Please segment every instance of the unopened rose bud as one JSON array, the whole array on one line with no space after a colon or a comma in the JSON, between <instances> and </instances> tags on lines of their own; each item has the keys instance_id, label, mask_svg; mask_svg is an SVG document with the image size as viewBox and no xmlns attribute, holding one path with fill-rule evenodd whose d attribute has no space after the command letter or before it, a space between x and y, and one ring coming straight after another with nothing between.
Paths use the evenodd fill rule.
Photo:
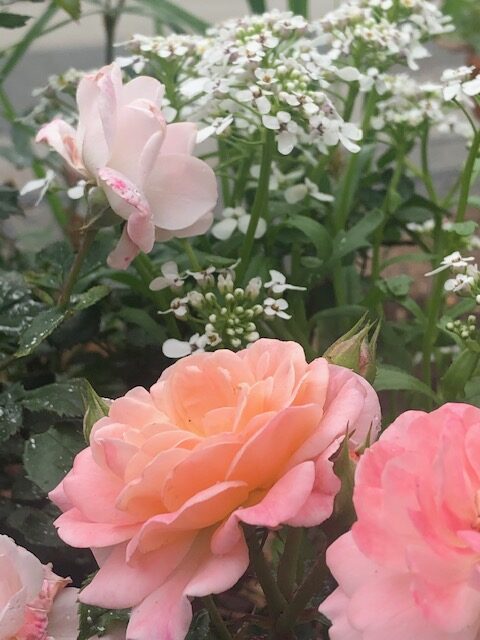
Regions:
<instances>
[{"instance_id":1,"label":"unopened rose bud","mask_svg":"<svg viewBox=\"0 0 480 640\"><path fill-rule=\"evenodd\" d=\"M372 327L371 323L367 322L365 314L353 328L340 338L324 353L324 357L331 363L348 368L354 371L371 382L375 379L376 371L376 346L379 330L379 325L371 339L369 337L369 333Z\"/></svg>"}]
</instances>

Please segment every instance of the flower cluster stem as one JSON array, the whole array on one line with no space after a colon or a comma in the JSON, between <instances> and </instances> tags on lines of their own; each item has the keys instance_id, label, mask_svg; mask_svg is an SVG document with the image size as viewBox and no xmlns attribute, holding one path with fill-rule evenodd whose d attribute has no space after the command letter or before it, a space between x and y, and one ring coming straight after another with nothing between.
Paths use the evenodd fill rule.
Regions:
<instances>
[{"instance_id":1,"label":"flower cluster stem","mask_svg":"<svg viewBox=\"0 0 480 640\"><path fill-rule=\"evenodd\" d=\"M263 146L259 181L252 209L251 216L240 256L241 260L238 270L238 280L240 283L245 276L249 263L254 243L256 230L262 213L266 217L268 206L270 177L275 145L275 135L273 131L267 131Z\"/></svg>"}]
</instances>

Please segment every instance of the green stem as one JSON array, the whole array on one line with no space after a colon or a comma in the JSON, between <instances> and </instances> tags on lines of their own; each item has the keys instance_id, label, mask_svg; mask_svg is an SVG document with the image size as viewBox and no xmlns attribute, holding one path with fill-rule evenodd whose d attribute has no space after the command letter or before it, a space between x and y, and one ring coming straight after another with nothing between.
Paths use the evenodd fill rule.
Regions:
<instances>
[{"instance_id":1,"label":"green stem","mask_svg":"<svg viewBox=\"0 0 480 640\"><path fill-rule=\"evenodd\" d=\"M212 596L208 596L201 598L201 599L209 614L210 621L215 629L219 638L222 640L232 640L232 636L229 631L219 612L217 607Z\"/></svg>"},{"instance_id":2,"label":"green stem","mask_svg":"<svg viewBox=\"0 0 480 640\"><path fill-rule=\"evenodd\" d=\"M86 230L83 234L79 249L73 263L72 267L65 283L58 301L58 305L61 309L67 307L74 287L78 279L82 265L89 250L94 240L97 233L97 229L91 228Z\"/></svg>"},{"instance_id":3,"label":"green stem","mask_svg":"<svg viewBox=\"0 0 480 640\"><path fill-rule=\"evenodd\" d=\"M288 608L283 615L279 618L276 629L280 634L292 629L297 619L305 609L312 597L319 592L322 582L331 575L326 563L325 555L323 552L295 594L293 600Z\"/></svg>"},{"instance_id":4,"label":"green stem","mask_svg":"<svg viewBox=\"0 0 480 640\"><path fill-rule=\"evenodd\" d=\"M298 527L288 527L284 551L281 559L279 565L277 578L279 587L287 602L291 599L297 577L298 569L298 564L301 546L303 538L303 529Z\"/></svg>"},{"instance_id":5,"label":"green stem","mask_svg":"<svg viewBox=\"0 0 480 640\"><path fill-rule=\"evenodd\" d=\"M180 240L180 242L184 250L184 251L188 258L192 269L196 272L201 271L201 266L196 254L191 244L188 239L185 238Z\"/></svg>"},{"instance_id":6,"label":"green stem","mask_svg":"<svg viewBox=\"0 0 480 640\"><path fill-rule=\"evenodd\" d=\"M105 33L105 63L109 64L113 61L114 57L115 32L125 0L118 0L117 5L113 8L110 0L106 0L105 2L103 18Z\"/></svg>"},{"instance_id":7,"label":"green stem","mask_svg":"<svg viewBox=\"0 0 480 640\"><path fill-rule=\"evenodd\" d=\"M346 226L360 180L359 169L360 157L360 153L350 154L346 172L340 183L334 205L333 214L333 224L337 231L344 230ZM364 115L362 127L364 139L365 140L369 133L371 120L375 110L377 98L376 90L372 90L366 99L364 109Z\"/></svg>"},{"instance_id":8,"label":"green stem","mask_svg":"<svg viewBox=\"0 0 480 640\"><path fill-rule=\"evenodd\" d=\"M345 104L343 118L345 121L349 121L352 116L355 104L359 91L359 87L358 83L352 83L349 88Z\"/></svg>"},{"instance_id":9,"label":"green stem","mask_svg":"<svg viewBox=\"0 0 480 640\"><path fill-rule=\"evenodd\" d=\"M250 560L255 571L257 578L264 593L266 599L270 614L273 620L277 620L287 607L287 603L278 586L274 578L270 568L257 541L255 528L244 525L245 537L249 550Z\"/></svg>"},{"instance_id":10,"label":"green stem","mask_svg":"<svg viewBox=\"0 0 480 640\"><path fill-rule=\"evenodd\" d=\"M49 3L46 9L31 26L27 31L25 35L19 43L13 47L10 54L0 70L0 83L3 83L7 77L19 62L31 45L42 33L45 27L58 10L58 3L54 1Z\"/></svg>"},{"instance_id":11,"label":"green stem","mask_svg":"<svg viewBox=\"0 0 480 640\"><path fill-rule=\"evenodd\" d=\"M154 267L149 257L145 253L140 253L135 259L132 264L141 278L145 286L157 308L164 311L170 306L165 291L151 291L149 286L152 281L157 275ZM165 314L164 316L166 327L170 337L181 339L181 333L174 317L170 314Z\"/></svg>"},{"instance_id":12,"label":"green stem","mask_svg":"<svg viewBox=\"0 0 480 640\"><path fill-rule=\"evenodd\" d=\"M456 218L456 222L463 222L467 209L470 190L472 183L475 164L479 153L480 143L480 131L477 131L473 139L471 147L462 177L461 183L459 200Z\"/></svg>"},{"instance_id":13,"label":"green stem","mask_svg":"<svg viewBox=\"0 0 480 640\"><path fill-rule=\"evenodd\" d=\"M430 297L427 312L427 322L424 335L423 344L423 380L431 389L432 385L432 368L431 359L436 340L438 333L437 323L443 307L443 299L444 285L446 277L444 273L438 273L435 277L432 291Z\"/></svg>"},{"instance_id":14,"label":"green stem","mask_svg":"<svg viewBox=\"0 0 480 640\"><path fill-rule=\"evenodd\" d=\"M308 19L309 11L308 4L309 6L309 0L289 0L288 4L289 10L298 15L302 15Z\"/></svg>"},{"instance_id":15,"label":"green stem","mask_svg":"<svg viewBox=\"0 0 480 640\"><path fill-rule=\"evenodd\" d=\"M428 194L431 200L435 203L437 203L437 196L429 164L428 148L429 136L429 131L430 129L427 121L423 129L421 137L421 151L422 173L422 177Z\"/></svg>"},{"instance_id":16,"label":"green stem","mask_svg":"<svg viewBox=\"0 0 480 640\"><path fill-rule=\"evenodd\" d=\"M274 154L275 144L275 136L274 132L269 130L266 134L262 150L262 155L259 180L251 213L250 221L240 255L241 261L237 274L238 282L241 282L244 277L248 267L255 238L255 234L261 215L267 218L269 197L269 188L271 169Z\"/></svg>"},{"instance_id":17,"label":"green stem","mask_svg":"<svg viewBox=\"0 0 480 640\"><path fill-rule=\"evenodd\" d=\"M241 205L250 173L250 169L252 164L253 159L253 155L251 154L244 157L241 163L234 189L232 199L232 203L235 207Z\"/></svg>"},{"instance_id":18,"label":"green stem","mask_svg":"<svg viewBox=\"0 0 480 640\"><path fill-rule=\"evenodd\" d=\"M374 282L380 277L380 263L381 251L385 229L389 221L389 217L393 210L392 199L395 194L403 172L404 164L404 147L400 144L398 148L397 160L394 172L388 188L383 207L384 216L381 224L377 229L374 235L372 262L372 281Z\"/></svg>"}]
</instances>

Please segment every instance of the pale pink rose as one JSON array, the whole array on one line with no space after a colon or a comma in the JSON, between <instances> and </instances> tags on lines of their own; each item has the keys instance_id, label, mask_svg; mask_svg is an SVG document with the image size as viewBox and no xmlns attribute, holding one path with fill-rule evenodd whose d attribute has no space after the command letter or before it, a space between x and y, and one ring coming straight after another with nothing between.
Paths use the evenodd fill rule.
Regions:
<instances>
[{"instance_id":1,"label":"pale pink rose","mask_svg":"<svg viewBox=\"0 0 480 640\"><path fill-rule=\"evenodd\" d=\"M334 542L327 552L327 562L340 586L319 608L334 623L329 633L332 640L478 640L480 636L480 409L465 404L448 404L429 414L413 410L400 416L362 457L357 468L354 500L358 518L351 531Z\"/></svg>"},{"instance_id":2,"label":"pale pink rose","mask_svg":"<svg viewBox=\"0 0 480 640\"><path fill-rule=\"evenodd\" d=\"M78 634L77 589L64 587L71 582L54 574L49 565L43 565L35 556L25 549L16 545L8 536L0 535L0 640L76 640Z\"/></svg>"},{"instance_id":3,"label":"pale pink rose","mask_svg":"<svg viewBox=\"0 0 480 640\"><path fill-rule=\"evenodd\" d=\"M238 354L225 350L190 355L167 369L150 391L137 387L112 403L109 414L94 425L89 446L76 457L73 469L50 497L64 512L56 522L61 539L75 547L93 547L101 568L93 581L79 596L86 603L115 608L134 607L126 637L130 640L182 640L187 632L192 616L189 598L222 592L234 585L248 567L248 553L240 523L276 528L283 524L314 527L329 517L339 484L329 460L349 428L355 446L363 441L371 428L374 438L379 426L380 410L376 394L367 382L349 370L328 364L323 358L307 364L302 348L296 343L262 339Z\"/></svg>"},{"instance_id":4,"label":"pale pink rose","mask_svg":"<svg viewBox=\"0 0 480 640\"><path fill-rule=\"evenodd\" d=\"M206 163L192 156L196 140L196 125L192 123L178 123L167 125L161 110L164 91L163 85L152 77L140 76L123 85L120 67L114 63L101 69L97 73L84 76L78 85L77 98L79 117L77 128L60 119L55 119L40 130L36 138L37 142L46 142L62 156L79 177L103 187L113 210L126 221L120 243L110 256L109 264L116 268L125 268L140 251L151 252L155 239L163 240L175 237L186 237L205 233L212 221L212 211L218 197L214 172Z\"/></svg>"}]
</instances>

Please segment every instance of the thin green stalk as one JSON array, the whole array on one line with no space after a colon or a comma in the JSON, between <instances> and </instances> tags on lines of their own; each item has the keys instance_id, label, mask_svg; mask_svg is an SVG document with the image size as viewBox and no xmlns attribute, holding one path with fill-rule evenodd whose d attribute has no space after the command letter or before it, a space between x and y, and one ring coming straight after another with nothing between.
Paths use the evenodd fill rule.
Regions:
<instances>
[{"instance_id":1,"label":"thin green stalk","mask_svg":"<svg viewBox=\"0 0 480 640\"><path fill-rule=\"evenodd\" d=\"M268 218L269 188L271 170L275 146L275 136L274 132L269 130L266 134L262 150L262 155L259 180L251 213L250 219L242 249L240 254L241 262L239 266L237 278L240 283L245 275L249 262L255 238L255 233L261 216Z\"/></svg>"},{"instance_id":2,"label":"thin green stalk","mask_svg":"<svg viewBox=\"0 0 480 640\"><path fill-rule=\"evenodd\" d=\"M266 12L267 10L267 6L265 0L247 0L251 11L254 13L261 14Z\"/></svg>"},{"instance_id":3,"label":"thin green stalk","mask_svg":"<svg viewBox=\"0 0 480 640\"><path fill-rule=\"evenodd\" d=\"M344 110L343 119L348 122L352 116L355 104L359 91L359 86L357 82L350 85L345 103Z\"/></svg>"},{"instance_id":4,"label":"thin green stalk","mask_svg":"<svg viewBox=\"0 0 480 640\"><path fill-rule=\"evenodd\" d=\"M273 620L277 620L287 607L287 603L278 586L274 578L270 568L257 541L255 528L244 525L245 536L249 550L250 560L255 571L258 580L265 596L270 614Z\"/></svg>"},{"instance_id":5,"label":"thin green stalk","mask_svg":"<svg viewBox=\"0 0 480 640\"><path fill-rule=\"evenodd\" d=\"M432 388L432 367L431 360L438 332L437 324L443 305L443 299L444 285L446 277L443 272L436 275L431 293L427 310L427 324L425 328L423 343L423 378L425 383Z\"/></svg>"},{"instance_id":6,"label":"thin green stalk","mask_svg":"<svg viewBox=\"0 0 480 640\"><path fill-rule=\"evenodd\" d=\"M232 636L229 631L219 612L217 607L212 596L207 596L202 598L202 601L209 614L210 621L216 632L216 633L221 640L232 640Z\"/></svg>"},{"instance_id":7,"label":"thin green stalk","mask_svg":"<svg viewBox=\"0 0 480 640\"><path fill-rule=\"evenodd\" d=\"M339 187L334 205L333 214L333 224L338 232L345 229L360 179L359 170L360 155L358 153L351 154L348 162L347 169ZM376 91L372 90L369 94L365 102L364 115L362 127L364 140L368 137L372 117L375 111L377 96Z\"/></svg>"},{"instance_id":8,"label":"thin green stalk","mask_svg":"<svg viewBox=\"0 0 480 640\"><path fill-rule=\"evenodd\" d=\"M67 307L74 287L78 279L82 265L94 240L97 233L97 229L91 228L84 231L79 250L74 260L72 267L65 283L58 301L58 305L61 309Z\"/></svg>"},{"instance_id":9,"label":"thin green stalk","mask_svg":"<svg viewBox=\"0 0 480 640\"><path fill-rule=\"evenodd\" d=\"M287 602L290 601L295 585L297 577L300 552L304 532L302 528L298 527L288 527L284 551L279 563L277 579L279 587Z\"/></svg>"},{"instance_id":10,"label":"thin green stalk","mask_svg":"<svg viewBox=\"0 0 480 640\"><path fill-rule=\"evenodd\" d=\"M31 45L42 33L46 26L58 10L58 3L53 1L48 4L45 11L35 20L19 43L14 46L0 70L0 83L3 83L7 77L19 62Z\"/></svg>"},{"instance_id":11,"label":"thin green stalk","mask_svg":"<svg viewBox=\"0 0 480 640\"><path fill-rule=\"evenodd\" d=\"M385 229L388 223L389 217L392 212L392 199L395 194L403 172L404 164L404 156L405 152L403 147L400 143L398 150L396 165L393 175L388 188L383 208L384 217L381 225L379 226L374 235L372 262L372 281L374 282L380 277L380 263L381 251Z\"/></svg>"},{"instance_id":12,"label":"thin green stalk","mask_svg":"<svg viewBox=\"0 0 480 640\"><path fill-rule=\"evenodd\" d=\"M422 177L428 194L431 200L435 203L437 203L437 196L429 164L428 146L429 138L429 125L427 122L423 129L421 137L421 153L422 173Z\"/></svg>"},{"instance_id":13,"label":"thin green stalk","mask_svg":"<svg viewBox=\"0 0 480 640\"><path fill-rule=\"evenodd\" d=\"M309 0L289 0L288 4L289 10L298 15L302 15L306 18L308 18L309 12Z\"/></svg>"},{"instance_id":14,"label":"thin green stalk","mask_svg":"<svg viewBox=\"0 0 480 640\"><path fill-rule=\"evenodd\" d=\"M125 0L119 0L115 7L111 7L111 0L105 0L103 18L105 33L105 63L110 64L114 58L114 49L116 28L125 2Z\"/></svg>"},{"instance_id":15,"label":"thin green stalk","mask_svg":"<svg viewBox=\"0 0 480 640\"><path fill-rule=\"evenodd\" d=\"M185 238L180 240L180 242L184 250L184 251L188 258L192 269L196 272L201 271L201 266L196 254L191 244L188 239Z\"/></svg>"},{"instance_id":16,"label":"thin green stalk","mask_svg":"<svg viewBox=\"0 0 480 640\"><path fill-rule=\"evenodd\" d=\"M288 608L279 619L276 628L280 635L293 628L297 619L305 609L308 603L311 599L318 591L323 581L330 576L330 572L326 563L325 554L322 553L299 588L296 592L292 601Z\"/></svg>"},{"instance_id":17,"label":"thin green stalk","mask_svg":"<svg viewBox=\"0 0 480 640\"><path fill-rule=\"evenodd\" d=\"M165 291L150 291L149 286L152 281L157 275L154 267L149 257L145 253L140 253L135 259L132 264L141 278L145 286L151 295L151 298L159 310L165 311L170 306ZM181 334L174 317L170 314L165 314L164 317L166 326L170 337L181 339Z\"/></svg>"},{"instance_id":18,"label":"thin green stalk","mask_svg":"<svg viewBox=\"0 0 480 640\"><path fill-rule=\"evenodd\" d=\"M245 191L246 186L250 175L250 169L252 164L253 158L253 154L244 157L240 165L237 180L236 178L232 199L232 204L235 206L239 206L242 202Z\"/></svg>"},{"instance_id":19,"label":"thin green stalk","mask_svg":"<svg viewBox=\"0 0 480 640\"><path fill-rule=\"evenodd\" d=\"M473 140L462 177L461 183L459 200L456 217L456 222L463 222L464 220L468 205L468 201L471 189L475 164L479 154L480 144L480 131L477 131L473 139Z\"/></svg>"}]
</instances>

